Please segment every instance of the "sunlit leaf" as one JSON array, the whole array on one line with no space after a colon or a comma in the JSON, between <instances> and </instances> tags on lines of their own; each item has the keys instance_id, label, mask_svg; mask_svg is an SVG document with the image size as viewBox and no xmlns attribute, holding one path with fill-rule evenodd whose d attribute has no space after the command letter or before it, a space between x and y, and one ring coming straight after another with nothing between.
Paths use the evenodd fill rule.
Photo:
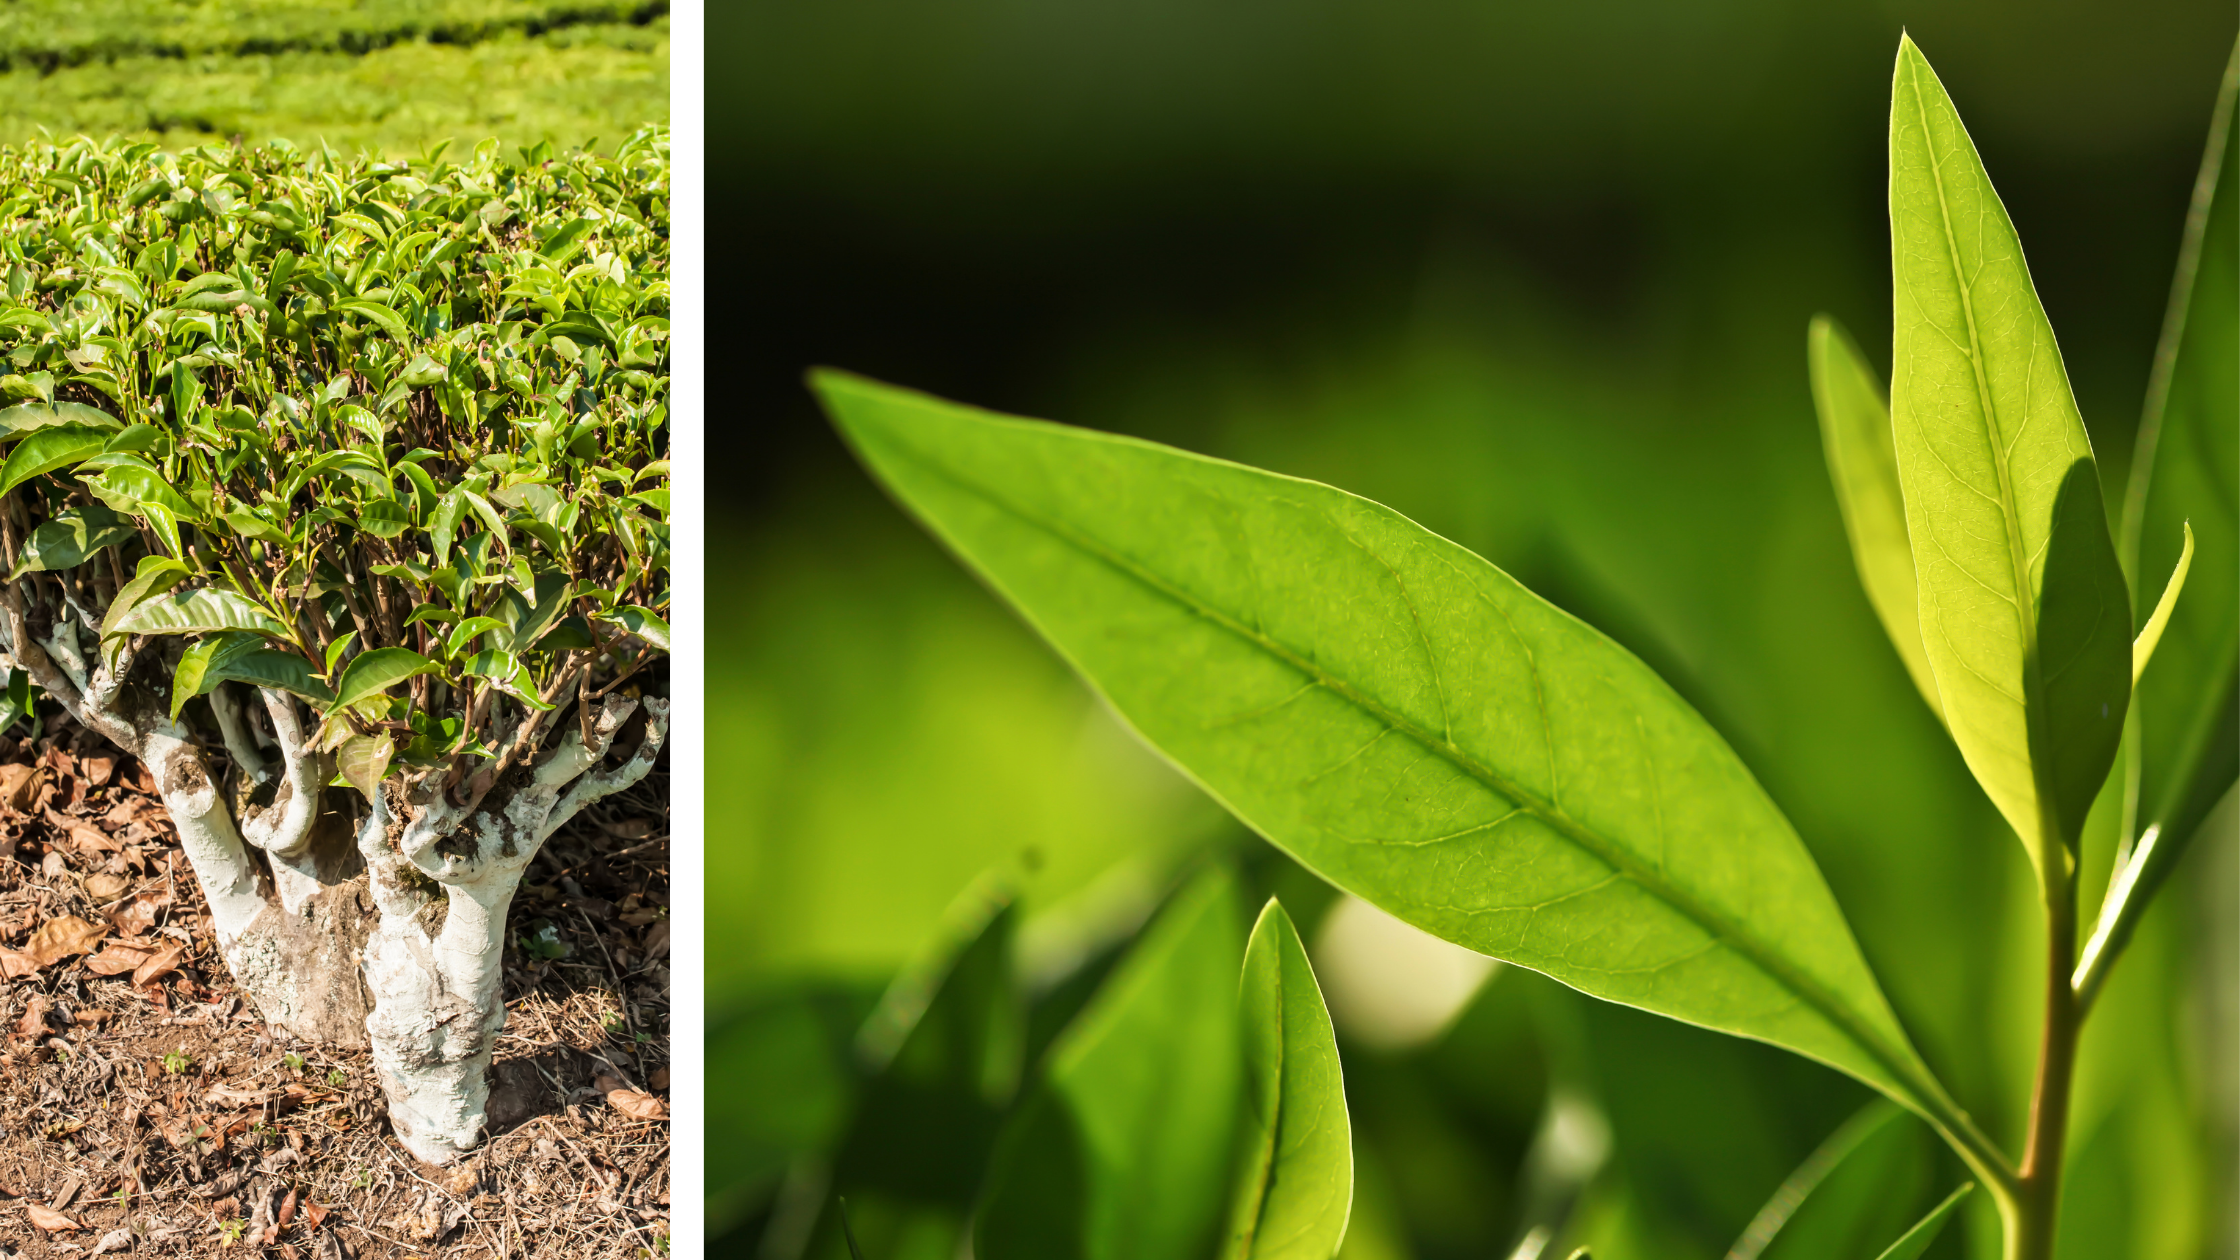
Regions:
<instances>
[{"instance_id":1,"label":"sunlit leaf","mask_svg":"<svg viewBox=\"0 0 2240 1260\"><path fill-rule=\"evenodd\" d=\"M349 706L386 691L397 684L417 675L438 672L440 667L424 656L401 647L381 647L360 653L349 661L334 682L335 705Z\"/></svg>"},{"instance_id":2,"label":"sunlit leaf","mask_svg":"<svg viewBox=\"0 0 2240 1260\"><path fill-rule=\"evenodd\" d=\"M1952 1109L1900 1030L1815 864L1787 822L1722 739L1640 661L1479 558L1386 509L1337 490L1128 439L999 416L829 372L816 381L845 436L892 491L1039 629L1132 724L1239 816L1324 877L1440 937L1544 972L1595 995L1798 1050L1949 1120Z\"/></svg>"},{"instance_id":3,"label":"sunlit leaf","mask_svg":"<svg viewBox=\"0 0 2240 1260\"><path fill-rule=\"evenodd\" d=\"M2051 328L2030 279L2017 235L1948 96L1911 39L1901 39L1893 90L1889 155L1895 334L1891 404L1899 469L1919 582L1922 634L1950 730L1970 768L2041 868L2073 846L2118 746L2129 694L2131 600L2108 533L2097 469Z\"/></svg>"},{"instance_id":4,"label":"sunlit leaf","mask_svg":"<svg viewBox=\"0 0 2240 1260\"><path fill-rule=\"evenodd\" d=\"M1031 1094L1014 1111L998 1144L992 1185L977 1216L973 1252L981 1260L1167 1260L1209 1247L1218 1228L1226 1171L1232 1156L1239 1073L1236 980L1243 949L1243 912L1231 877L1211 869L1188 884L1160 914L1052 1048Z\"/></svg>"},{"instance_id":5,"label":"sunlit leaf","mask_svg":"<svg viewBox=\"0 0 2240 1260\"><path fill-rule=\"evenodd\" d=\"M1272 898L1264 907L1248 943L1240 989L1248 1123L1244 1140L1245 1167L1222 1256L1227 1260L1331 1260L1344 1236L1353 1196L1351 1129L1334 1031L1305 949L1284 908Z\"/></svg>"},{"instance_id":6,"label":"sunlit leaf","mask_svg":"<svg viewBox=\"0 0 2240 1260\"><path fill-rule=\"evenodd\" d=\"M1825 315L1814 318L1808 333L1808 359L1825 454L1861 581L1896 651L1930 708L1942 717L1942 702L1922 644L1913 556L1910 547L1887 402L1876 376L1842 327Z\"/></svg>"}]
</instances>

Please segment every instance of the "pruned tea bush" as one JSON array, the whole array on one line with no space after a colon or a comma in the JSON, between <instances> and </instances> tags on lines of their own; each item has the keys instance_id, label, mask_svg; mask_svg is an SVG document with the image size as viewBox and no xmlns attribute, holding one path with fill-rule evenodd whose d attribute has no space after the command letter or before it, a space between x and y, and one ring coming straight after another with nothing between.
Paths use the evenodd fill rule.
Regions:
<instances>
[{"instance_id":1,"label":"pruned tea bush","mask_svg":"<svg viewBox=\"0 0 2240 1260\"><path fill-rule=\"evenodd\" d=\"M506 902L538 843L584 804L645 774L666 732L661 663L668 642L667 134L648 128L607 156L483 145L467 160L350 161L284 146L199 148L179 155L89 141L0 152L6 298L1 300L0 541L8 568L0 626L21 703L36 689L151 767L209 898L222 951L269 1020L308 1036L372 1041L400 1138L425 1158L446 1159L476 1140L491 1038L504 1018L496 986Z\"/></svg>"}]
</instances>

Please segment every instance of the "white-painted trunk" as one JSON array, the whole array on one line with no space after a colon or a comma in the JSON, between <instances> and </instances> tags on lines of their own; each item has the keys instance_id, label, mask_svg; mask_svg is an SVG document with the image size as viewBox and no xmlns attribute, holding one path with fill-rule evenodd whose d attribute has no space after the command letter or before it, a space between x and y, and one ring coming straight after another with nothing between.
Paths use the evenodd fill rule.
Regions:
<instances>
[{"instance_id":1,"label":"white-painted trunk","mask_svg":"<svg viewBox=\"0 0 2240 1260\"><path fill-rule=\"evenodd\" d=\"M0 587L0 646L82 724L136 756L149 768L208 903L218 947L238 983L268 1022L299 1037L371 1044L397 1138L414 1154L431 1163L449 1163L481 1140L490 1056L503 1021L502 964L506 912L524 869L550 834L590 802L635 783L649 771L666 736L667 701L648 698L645 737L619 767L599 768L617 734L640 703L617 695L533 765L516 767L471 807L456 806L431 783L385 782L352 843L327 794L333 759L310 751L292 699L262 692L281 762L274 768L232 694L212 693L221 730L234 762L256 787L237 808L213 778L200 745L145 686L128 686L133 648L109 662L86 650L72 621L60 620L44 642L30 632L20 591Z\"/></svg>"},{"instance_id":2,"label":"white-painted trunk","mask_svg":"<svg viewBox=\"0 0 2240 1260\"><path fill-rule=\"evenodd\" d=\"M397 786L388 783L359 837L380 919L365 948L364 973L375 1003L367 1021L376 1069L389 1100L391 1122L399 1141L424 1162L447 1163L475 1147L484 1127L488 1068L498 1032L503 1028L502 963L507 910L525 868L551 832L591 801L634 783L649 770L665 734L667 702L649 698L647 736L626 764L608 772L593 770L636 703L611 699L593 724L591 748L573 730L538 768L517 770L471 810L441 800L400 801Z\"/></svg>"}]
</instances>

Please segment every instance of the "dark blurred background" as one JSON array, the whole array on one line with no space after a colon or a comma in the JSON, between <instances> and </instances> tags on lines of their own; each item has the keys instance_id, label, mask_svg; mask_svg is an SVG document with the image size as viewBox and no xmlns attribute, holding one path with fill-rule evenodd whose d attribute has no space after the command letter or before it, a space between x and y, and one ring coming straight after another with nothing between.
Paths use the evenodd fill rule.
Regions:
<instances>
[{"instance_id":1,"label":"dark blurred background","mask_svg":"<svg viewBox=\"0 0 2240 1260\"><path fill-rule=\"evenodd\" d=\"M1467 544L1640 652L1721 728L1799 826L1924 1053L1993 1132L2015 1140L2034 1047L2036 919L2024 860L1884 643L1852 570L1818 446L1803 357L1806 320L1828 310L1887 368L1889 329L1885 146L1890 64L1903 25L1946 80L2020 232L2116 504L2212 100L2240 18L2229 1L1871 3L1428 0L828 0L718 5L708 15L711 408L710 1205L732 1255L762 1255L848 1110L852 1026L971 879L995 869L1024 889L1028 967L1046 984L1123 933L1190 852L1226 848L1270 887L1290 887L1283 864L1130 742L1042 648L879 495L840 447L800 383L805 367L828 363L983 405L1161 440L1346 486ZM1508 1256L1550 1127L1574 1098L1610 1135L1584 1200L1629 1257L1717 1255L1784 1173L1860 1099L1852 1085L1778 1054L1577 1000L1520 972L1501 971L1445 1037L1405 1052L1346 1046L1365 1174L1350 1256ZM2231 835L2192 853L2099 1013L2081 1094L2072 1256L2232 1256L2230 972L2205 967L2233 916ZM1940 1247L1981 1255L1982 1214ZM2087 880L2105 879L2106 828Z\"/></svg>"}]
</instances>

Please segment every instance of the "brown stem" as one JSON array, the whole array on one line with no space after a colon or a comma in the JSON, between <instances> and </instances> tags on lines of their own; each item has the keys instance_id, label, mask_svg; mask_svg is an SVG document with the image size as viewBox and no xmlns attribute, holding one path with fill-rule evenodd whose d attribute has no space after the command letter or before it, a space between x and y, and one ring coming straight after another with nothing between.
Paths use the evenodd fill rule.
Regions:
<instances>
[{"instance_id":1,"label":"brown stem","mask_svg":"<svg viewBox=\"0 0 2240 1260\"><path fill-rule=\"evenodd\" d=\"M2082 1012L2070 979L2076 959L2077 931L2074 879L2067 870L2063 845L2054 844L2043 863L2046 940L2046 991L2039 1063L2032 1096L2029 1129L2016 1193L2018 1212L2010 1224L2005 1253L2007 1260L2051 1260L2054 1254L2063 1161Z\"/></svg>"}]
</instances>

